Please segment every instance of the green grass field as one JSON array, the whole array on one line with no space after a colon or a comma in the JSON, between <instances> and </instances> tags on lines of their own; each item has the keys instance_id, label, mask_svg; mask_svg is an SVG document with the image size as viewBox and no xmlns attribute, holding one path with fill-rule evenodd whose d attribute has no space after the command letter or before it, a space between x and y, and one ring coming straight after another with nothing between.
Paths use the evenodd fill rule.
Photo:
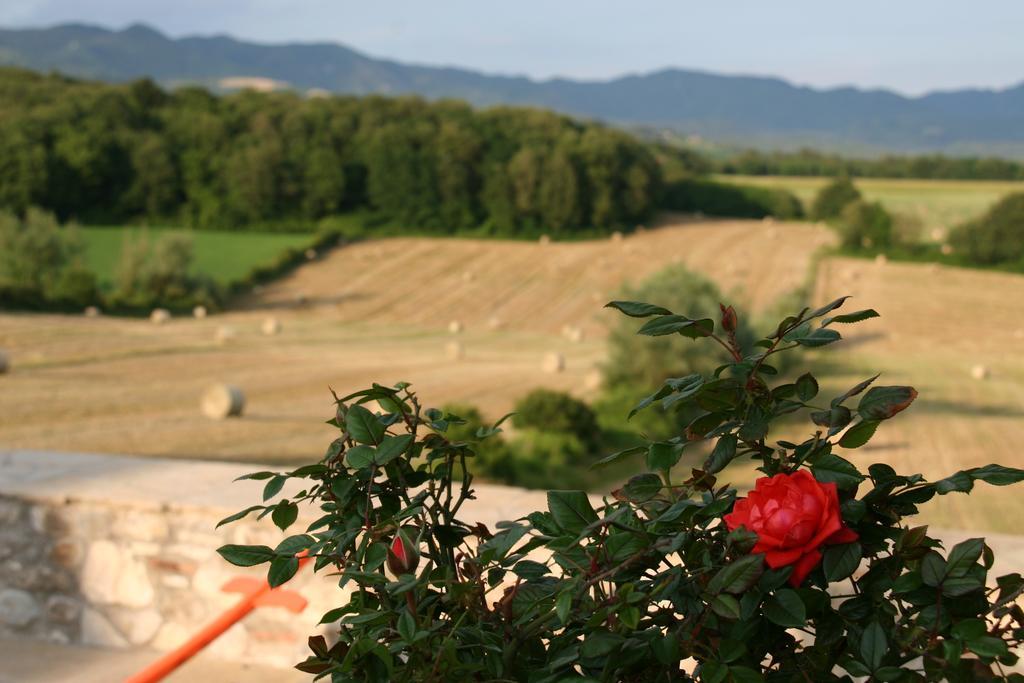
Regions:
<instances>
[{"instance_id":1,"label":"green grass field","mask_svg":"<svg viewBox=\"0 0 1024 683\"><path fill-rule=\"evenodd\" d=\"M1024 191L1024 182L1004 181L964 181L858 178L854 182L868 200L881 202L891 212L907 218L920 237L927 240L934 229L947 230L979 215L1005 195ZM821 187L829 182L829 178L807 177L719 175L717 180L729 183L783 188L793 193L808 207Z\"/></svg>"},{"instance_id":2,"label":"green grass field","mask_svg":"<svg viewBox=\"0 0 1024 683\"><path fill-rule=\"evenodd\" d=\"M273 262L276 256L288 248L304 248L313 242L315 235L304 233L262 233L235 231L185 231L168 228L101 227L85 227L80 229L86 244L87 265L97 274L103 287L111 285L115 279L124 242L128 238L137 239L146 234L151 241L166 233L178 232L192 236L194 251L194 271L211 277L220 284L225 285L245 277L253 267Z\"/></svg>"}]
</instances>

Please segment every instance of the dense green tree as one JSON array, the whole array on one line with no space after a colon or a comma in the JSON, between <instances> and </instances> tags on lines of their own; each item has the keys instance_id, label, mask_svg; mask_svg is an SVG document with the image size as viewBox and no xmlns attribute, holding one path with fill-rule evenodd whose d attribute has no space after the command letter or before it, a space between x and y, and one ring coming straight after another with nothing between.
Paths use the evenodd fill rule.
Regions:
<instances>
[{"instance_id":1,"label":"dense green tree","mask_svg":"<svg viewBox=\"0 0 1024 683\"><path fill-rule=\"evenodd\" d=\"M814 218L820 220L830 220L839 217L847 205L861 199L861 195L850 179L846 177L836 179L825 186L818 192L814 200L811 213Z\"/></svg>"},{"instance_id":2,"label":"dense green tree","mask_svg":"<svg viewBox=\"0 0 1024 683\"><path fill-rule=\"evenodd\" d=\"M950 241L957 253L970 263L981 265L994 265L1004 263L1024 263L1024 192L1007 196L996 204L981 218L965 223L954 230L950 236Z\"/></svg>"}]
</instances>

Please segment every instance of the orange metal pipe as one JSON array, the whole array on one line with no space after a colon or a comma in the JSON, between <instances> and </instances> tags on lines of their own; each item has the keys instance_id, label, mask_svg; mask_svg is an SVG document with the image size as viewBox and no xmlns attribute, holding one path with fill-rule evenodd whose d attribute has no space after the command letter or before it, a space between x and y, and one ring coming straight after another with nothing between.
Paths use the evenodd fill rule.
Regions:
<instances>
[{"instance_id":1,"label":"orange metal pipe","mask_svg":"<svg viewBox=\"0 0 1024 683\"><path fill-rule=\"evenodd\" d=\"M176 649L169 652L139 672L125 679L124 683L158 683L180 666L198 653L228 629L249 614L256 606L260 599L277 590L264 581L261 587L244 595L240 601L203 627L188 640ZM299 570L309 561L308 557L300 556Z\"/></svg>"}]
</instances>

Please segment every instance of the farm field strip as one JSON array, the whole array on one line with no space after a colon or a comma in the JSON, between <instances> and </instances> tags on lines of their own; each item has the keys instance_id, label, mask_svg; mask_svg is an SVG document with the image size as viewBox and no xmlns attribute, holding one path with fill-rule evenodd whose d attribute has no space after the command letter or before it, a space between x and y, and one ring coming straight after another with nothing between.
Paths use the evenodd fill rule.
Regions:
<instances>
[{"instance_id":1,"label":"farm field strip","mask_svg":"<svg viewBox=\"0 0 1024 683\"><path fill-rule=\"evenodd\" d=\"M867 200L880 202L890 211L910 218L919 223L920 239L930 240L932 230L947 231L963 222L979 216L1005 195L1024 191L1024 181L978 181L858 178L853 180ZM815 177L764 176L719 175L715 178L726 183L782 188L792 192L809 208L816 194L831 179Z\"/></svg>"}]
</instances>

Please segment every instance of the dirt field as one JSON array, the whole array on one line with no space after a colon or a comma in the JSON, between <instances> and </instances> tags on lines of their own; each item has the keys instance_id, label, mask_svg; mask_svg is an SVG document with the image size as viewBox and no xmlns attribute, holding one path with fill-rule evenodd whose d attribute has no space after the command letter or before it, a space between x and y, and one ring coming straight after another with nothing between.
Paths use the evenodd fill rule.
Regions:
<instances>
[{"instance_id":1,"label":"dirt field","mask_svg":"<svg viewBox=\"0 0 1024 683\"><path fill-rule=\"evenodd\" d=\"M395 239L343 248L263 291L247 310L201 320L175 319L161 327L147 321L48 315L0 315L0 347L10 354L14 371L0 378L0 446L251 460L298 460L319 457L332 431L321 422L332 414L328 384L343 392L376 381L412 380L428 402L469 401L496 417L536 385L566 389L587 396L587 380L604 356L602 333L614 314L599 307L628 279L638 279L672 261L696 263L725 289L741 293L759 309L803 280L818 247L829 242L831 234L808 224L767 224L747 221L668 226L616 241L550 244L457 240ZM814 356L827 389L841 390L880 369L884 384L913 383L922 394L913 408L882 428L869 446L851 456L862 464L883 459L899 469L937 476L988 462L1024 466L1019 449L1024 433L1024 277L924 265L827 258L819 264L816 300L853 293L855 307L875 307L883 317L850 329L850 340ZM980 485L975 494L944 497L929 518L945 527L1019 532L1016 517L1024 515L1024 494ZM214 422L200 416L197 400L204 387L215 380L238 384L250 399L244 419ZM566 371L549 375L540 369L545 352L564 353ZM261 336L258 326L266 315L278 316L284 327L279 336ZM234 326L238 336L224 346L213 341L221 325ZM465 346L465 358L450 361L444 347L455 339ZM560 333L565 324L582 327L585 339L573 343ZM971 379L975 364L991 372L986 380ZM459 319L465 330L456 336L446 330L450 321Z\"/></svg>"}]
</instances>

